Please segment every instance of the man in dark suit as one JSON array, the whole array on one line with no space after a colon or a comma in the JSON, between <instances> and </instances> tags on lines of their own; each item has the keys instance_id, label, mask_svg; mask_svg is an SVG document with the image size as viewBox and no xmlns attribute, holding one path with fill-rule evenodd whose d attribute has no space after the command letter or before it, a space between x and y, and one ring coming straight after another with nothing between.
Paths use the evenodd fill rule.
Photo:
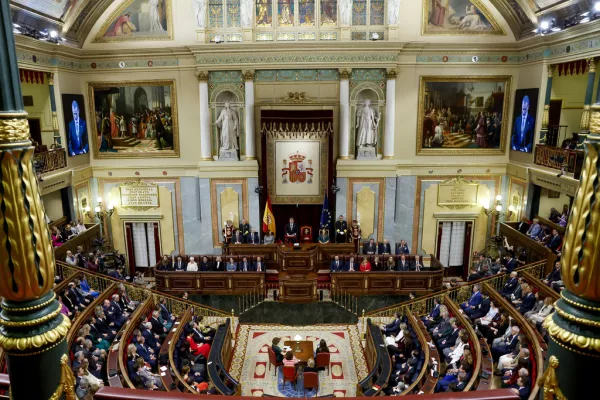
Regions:
<instances>
[{"instance_id":1,"label":"man in dark suit","mask_svg":"<svg viewBox=\"0 0 600 400\"><path fill-rule=\"evenodd\" d=\"M426 327L429 328L433 325L436 324L440 321L440 302L439 298L434 298L434 306L427 316L423 317L422 318L423 321Z\"/></svg>"},{"instance_id":2,"label":"man in dark suit","mask_svg":"<svg viewBox=\"0 0 600 400\"><path fill-rule=\"evenodd\" d=\"M551 287L554 282L560 281L562 280L561 275L561 265L560 261L556 261L554 269L551 271L543 281L546 285Z\"/></svg>"},{"instance_id":3,"label":"man in dark suit","mask_svg":"<svg viewBox=\"0 0 600 400\"><path fill-rule=\"evenodd\" d=\"M285 235L288 240L290 240L295 243L299 241L298 235L299 233L299 229L297 224L295 223L294 218L290 218L289 223L285 225Z\"/></svg>"},{"instance_id":4,"label":"man in dark suit","mask_svg":"<svg viewBox=\"0 0 600 400\"><path fill-rule=\"evenodd\" d=\"M344 219L343 215L340 215L338 219L335 224L335 230L336 234L335 237L336 243L345 243L348 241L347 228L347 223Z\"/></svg>"},{"instance_id":5,"label":"man in dark suit","mask_svg":"<svg viewBox=\"0 0 600 400\"><path fill-rule=\"evenodd\" d=\"M246 242L248 244L260 244L260 239L258 233L253 229L251 229L249 234L247 235Z\"/></svg>"},{"instance_id":6,"label":"man in dark suit","mask_svg":"<svg viewBox=\"0 0 600 400\"><path fill-rule=\"evenodd\" d=\"M443 334L442 337L437 340L437 344L439 352L442 353L444 349L452 347L456 344L456 340L458 339L460 329L457 326L455 317L449 320L452 330Z\"/></svg>"},{"instance_id":7,"label":"man in dark suit","mask_svg":"<svg viewBox=\"0 0 600 400\"><path fill-rule=\"evenodd\" d=\"M517 228L518 231L524 234L526 234L529 229L530 225L527 217L526 216L522 216Z\"/></svg>"},{"instance_id":8,"label":"man in dark suit","mask_svg":"<svg viewBox=\"0 0 600 400\"><path fill-rule=\"evenodd\" d=\"M242 233L240 229L238 229L233 236L232 242L235 244L241 244L245 243L243 234Z\"/></svg>"},{"instance_id":9,"label":"man in dark suit","mask_svg":"<svg viewBox=\"0 0 600 400\"><path fill-rule=\"evenodd\" d=\"M489 296L484 296L481 302L474 310L470 315L470 318L473 320L484 317L489 311L491 306L491 302Z\"/></svg>"},{"instance_id":10,"label":"man in dark suit","mask_svg":"<svg viewBox=\"0 0 600 400\"><path fill-rule=\"evenodd\" d=\"M204 272L209 271L211 271L213 267L211 262L209 262L207 257L203 257L202 261L200 265L200 271Z\"/></svg>"},{"instance_id":11,"label":"man in dark suit","mask_svg":"<svg viewBox=\"0 0 600 400\"><path fill-rule=\"evenodd\" d=\"M118 330L125 324L126 320L122 315L117 316L117 311L113 305L112 305L110 300L106 299L103 305L103 310L110 327L111 326Z\"/></svg>"},{"instance_id":12,"label":"man in dark suit","mask_svg":"<svg viewBox=\"0 0 600 400\"><path fill-rule=\"evenodd\" d=\"M503 343L497 346L493 346L491 349L493 358L496 363L501 356L507 354L513 351L518 341L519 330L518 326L515 325L511 327L511 334L504 339Z\"/></svg>"},{"instance_id":13,"label":"man in dark suit","mask_svg":"<svg viewBox=\"0 0 600 400\"><path fill-rule=\"evenodd\" d=\"M375 244L374 239L370 239L369 242L365 243L363 247L363 254L367 254L371 255L376 254L377 249L377 245Z\"/></svg>"},{"instance_id":14,"label":"man in dark suit","mask_svg":"<svg viewBox=\"0 0 600 400\"><path fill-rule=\"evenodd\" d=\"M473 285L473 294L467 302L460 304L460 306L467 315L469 316L474 312L476 308L482 301L482 296L480 292L480 285Z\"/></svg>"},{"instance_id":15,"label":"man in dark suit","mask_svg":"<svg viewBox=\"0 0 600 400\"><path fill-rule=\"evenodd\" d=\"M213 265L211 271L221 272L225 271L225 264L222 260L221 256L217 256Z\"/></svg>"},{"instance_id":16,"label":"man in dark suit","mask_svg":"<svg viewBox=\"0 0 600 400\"><path fill-rule=\"evenodd\" d=\"M152 331L152 326L151 322L146 322L142 324L141 332L145 339L146 344L151 348L156 351L160 350L161 345L159 342L160 335L156 334Z\"/></svg>"},{"instance_id":17,"label":"man in dark suit","mask_svg":"<svg viewBox=\"0 0 600 400\"><path fill-rule=\"evenodd\" d=\"M104 311L97 311L97 317L94 324L93 324L98 332L103 336L103 338L110 342L112 342L115 337L117 332L116 329L112 328L107 320Z\"/></svg>"},{"instance_id":18,"label":"man in dark suit","mask_svg":"<svg viewBox=\"0 0 600 400\"><path fill-rule=\"evenodd\" d=\"M250 261L248 261L247 257L243 257L242 261L239 263L238 268L239 271L247 272L253 270L252 262Z\"/></svg>"},{"instance_id":19,"label":"man in dark suit","mask_svg":"<svg viewBox=\"0 0 600 400\"><path fill-rule=\"evenodd\" d=\"M390 323L386 325L382 326L382 332L384 335L393 336L397 336L400 331L401 315L398 311L395 314L394 320Z\"/></svg>"},{"instance_id":20,"label":"man in dark suit","mask_svg":"<svg viewBox=\"0 0 600 400\"><path fill-rule=\"evenodd\" d=\"M265 266L260 256L256 258L256 261L253 266L253 271L260 272L265 272Z\"/></svg>"},{"instance_id":21,"label":"man in dark suit","mask_svg":"<svg viewBox=\"0 0 600 400\"><path fill-rule=\"evenodd\" d=\"M174 267L175 271L185 271L187 267L187 263L184 261L183 260L181 256L178 256L174 264Z\"/></svg>"},{"instance_id":22,"label":"man in dark suit","mask_svg":"<svg viewBox=\"0 0 600 400\"><path fill-rule=\"evenodd\" d=\"M339 256L335 256L330 265L330 271L332 272L336 272L343 271L344 269L343 261L341 261L339 260Z\"/></svg>"},{"instance_id":23,"label":"man in dark suit","mask_svg":"<svg viewBox=\"0 0 600 400\"><path fill-rule=\"evenodd\" d=\"M156 370L157 360L153 350L146 344L144 336L140 334L137 338L137 343L135 344L137 352L137 354L141 356L144 360L144 361L150 365L153 371Z\"/></svg>"},{"instance_id":24,"label":"man in dark suit","mask_svg":"<svg viewBox=\"0 0 600 400\"><path fill-rule=\"evenodd\" d=\"M518 284L518 272L514 271L510 273L510 277L505 284L503 288L499 291L502 296L506 298L510 298L510 296L514 291L516 288Z\"/></svg>"},{"instance_id":25,"label":"man in dark suit","mask_svg":"<svg viewBox=\"0 0 600 400\"><path fill-rule=\"evenodd\" d=\"M167 330L164 324L160 322L159 317L160 313L157 311L153 311L152 316L150 319L150 321L152 328L152 332L160 336L166 336Z\"/></svg>"},{"instance_id":26,"label":"man in dark suit","mask_svg":"<svg viewBox=\"0 0 600 400\"><path fill-rule=\"evenodd\" d=\"M552 237L546 246L548 248L553 252L556 254L557 252L558 254L558 249L562 243L562 239L559 235L557 230L553 228L552 233Z\"/></svg>"},{"instance_id":27,"label":"man in dark suit","mask_svg":"<svg viewBox=\"0 0 600 400\"><path fill-rule=\"evenodd\" d=\"M405 255L403 253L400 258L397 262L397 271L409 271L410 267L410 262L407 260Z\"/></svg>"},{"instance_id":28,"label":"man in dark suit","mask_svg":"<svg viewBox=\"0 0 600 400\"><path fill-rule=\"evenodd\" d=\"M384 238L383 243L379 243L378 248L378 254L383 255L391 254L391 247L388 240Z\"/></svg>"},{"instance_id":29,"label":"man in dark suit","mask_svg":"<svg viewBox=\"0 0 600 400\"><path fill-rule=\"evenodd\" d=\"M250 226L245 219L242 219L240 224L239 229L241 232L244 238L245 239L246 239L250 232ZM247 242L247 240L244 241Z\"/></svg>"},{"instance_id":30,"label":"man in dark suit","mask_svg":"<svg viewBox=\"0 0 600 400\"><path fill-rule=\"evenodd\" d=\"M410 250L405 240L401 240L397 247L397 251L396 254L399 255L403 254L407 255L410 254Z\"/></svg>"},{"instance_id":31,"label":"man in dark suit","mask_svg":"<svg viewBox=\"0 0 600 400\"><path fill-rule=\"evenodd\" d=\"M430 329L431 335L434 340L438 340L446 336L451 332L452 328L449 315L447 311L441 312L441 320L439 324L434 328Z\"/></svg>"},{"instance_id":32,"label":"man in dark suit","mask_svg":"<svg viewBox=\"0 0 600 400\"><path fill-rule=\"evenodd\" d=\"M167 331L171 329L176 318L171 313L168 309L167 310L166 303L167 303L166 298L161 298L159 301L159 309L161 322L164 324L167 329Z\"/></svg>"},{"instance_id":33,"label":"man in dark suit","mask_svg":"<svg viewBox=\"0 0 600 400\"><path fill-rule=\"evenodd\" d=\"M505 259L506 261L504 266L500 268L500 272L505 272L509 274L513 272L513 271L518 265L518 260L514 258L514 256L511 251L508 256Z\"/></svg>"},{"instance_id":34,"label":"man in dark suit","mask_svg":"<svg viewBox=\"0 0 600 400\"><path fill-rule=\"evenodd\" d=\"M346 271L352 272L360 270L359 269L359 265L355 262L354 257L350 257L349 261L346 263L345 270Z\"/></svg>"},{"instance_id":35,"label":"man in dark suit","mask_svg":"<svg viewBox=\"0 0 600 400\"><path fill-rule=\"evenodd\" d=\"M535 123L534 118L528 114L530 103L529 96L524 96L522 102L522 114L516 118L511 141L511 150L520 151L529 153L532 151Z\"/></svg>"},{"instance_id":36,"label":"man in dark suit","mask_svg":"<svg viewBox=\"0 0 600 400\"><path fill-rule=\"evenodd\" d=\"M523 290L524 292L519 306L517 307L519 311L523 314L527 312L532 310L535 305L537 300L535 296L531 287L530 286L526 286Z\"/></svg>"},{"instance_id":37,"label":"man in dark suit","mask_svg":"<svg viewBox=\"0 0 600 400\"><path fill-rule=\"evenodd\" d=\"M72 103L72 109L73 119L68 126L68 150L70 156L74 156L88 153L89 148L86 122L80 119L80 111L78 103L74 100Z\"/></svg>"},{"instance_id":38,"label":"man in dark suit","mask_svg":"<svg viewBox=\"0 0 600 400\"><path fill-rule=\"evenodd\" d=\"M417 255L416 257L415 255L415 261L411 263L410 263L409 267L410 271L416 271L418 272L423 270L424 268L423 262L421 257Z\"/></svg>"}]
</instances>

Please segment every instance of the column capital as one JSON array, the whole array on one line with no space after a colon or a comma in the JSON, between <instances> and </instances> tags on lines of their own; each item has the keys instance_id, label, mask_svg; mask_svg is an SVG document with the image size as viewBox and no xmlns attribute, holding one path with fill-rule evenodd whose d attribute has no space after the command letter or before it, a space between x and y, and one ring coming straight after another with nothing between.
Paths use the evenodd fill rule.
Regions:
<instances>
[{"instance_id":1,"label":"column capital","mask_svg":"<svg viewBox=\"0 0 600 400\"><path fill-rule=\"evenodd\" d=\"M246 82L247 81L252 81L254 80L255 72L254 70L245 70L247 71L243 71L243 76Z\"/></svg>"},{"instance_id":2,"label":"column capital","mask_svg":"<svg viewBox=\"0 0 600 400\"><path fill-rule=\"evenodd\" d=\"M386 74L387 80L392 80L396 79L397 75L397 71L394 69L390 69L386 71Z\"/></svg>"},{"instance_id":3,"label":"column capital","mask_svg":"<svg viewBox=\"0 0 600 400\"><path fill-rule=\"evenodd\" d=\"M593 57L586 59L588 66L588 72L591 73L595 73L596 69L596 67L595 58Z\"/></svg>"},{"instance_id":4,"label":"column capital","mask_svg":"<svg viewBox=\"0 0 600 400\"><path fill-rule=\"evenodd\" d=\"M341 69L340 68L339 73L340 80L348 80L350 77L351 73L351 69Z\"/></svg>"},{"instance_id":5,"label":"column capital","mask_svg":"<svg viewBox=\"0 0 600 400\"><path fill-rule=\"evenodd\" d=\"M196 76L199 82L208 82L208 72L206 71L199 70L196 72Z\"/></svg>"},{"instance_id":6,"label":"column capital","mask_svg":"<svg viewBox=\"0 0 600 400\"><path fill-rule=\"evenodd\" d=\"M45 74L50 86L54 85L54 73L49 72Z\"/></svg>"},{"instance_id":7,"label":"column capital","mask_svg":"<svg viewBox=\"0 0 600 400\"><path fill-rule=\"evenodd\" d=\"M549 76L552 76L553 72L554 72L555 66L554 64L548 64L547 67L547 71Z\"/></svg>"}]
</instances>

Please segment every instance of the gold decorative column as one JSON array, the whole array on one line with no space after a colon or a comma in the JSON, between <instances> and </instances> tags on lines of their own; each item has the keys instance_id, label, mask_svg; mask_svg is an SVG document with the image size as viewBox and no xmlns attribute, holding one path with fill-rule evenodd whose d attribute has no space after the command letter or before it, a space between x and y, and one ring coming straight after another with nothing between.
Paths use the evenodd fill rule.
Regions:
<instances>
[{"instance_id":1,"label":"gold decorative column","mask_svg":"<svg viewBox=\"0 0 600 400\"><path fill-rule=\"evenodd\" d=\"M556 312L545 320L544 324L551 338L548 351L554 358L556 366L559 362L564 367L556 368L556 378L562 392L567 399L582 399L589 398L589 384L597 379L597 366L600 361L600 166L598 162L600 155L600 105L591 106L590 131L584 144L586 154L578 191L573 204L563 246L561 278L566 286L555 306ZM565 367L577 365L577 373L573 373L573 367Z\"/></svg>"},{"instance_id":2,"label":"gold decorative column","mask_svg":"<svg viewBox=\"0 0 600 400\"><path fill-rule=\"evenodd\" d=\"M69 367L65 337L72 322L61 313L61 308L52 289L54 284L55 268L53 249L32 161L34 150L31 143L28 123L23 106L9 3L0 1L0 75L2 79L0 86L0 292L2 299L0 317L0 345L6 355L11 391L11 399L58 399L64 392L69 398L74 398L73 378Z\"/></svg>"},{"instance_id":3,"label":"gold decorative column","mask_svg":"<svg viewBox=\"0 0 600 400\"><path fill-rule=\"evenodd\" d=\"M549 120L549 113L551 97L552 87L552 81L553 77L554 65L547 65L547 81L545 97L543 117L542 120L542 127L540 133L539 143L543 144L547 144L547 139Z\"/></svg>"},{"instance_id":4,"label":"gold decorative column","mask_svg":"<svg viewBox=\"0 0 600 400\"><path fill-rule=\"evenodd\" d=\"M583 109L580 126L580 131L578 139L578 149L583 149L584 140L585 141L590 130L590 117L592 100L595 78L596 64L594 58L589 58L585 61L587 61L588 74L588 79L585 96Z\"/></svg>"}]
</instances>

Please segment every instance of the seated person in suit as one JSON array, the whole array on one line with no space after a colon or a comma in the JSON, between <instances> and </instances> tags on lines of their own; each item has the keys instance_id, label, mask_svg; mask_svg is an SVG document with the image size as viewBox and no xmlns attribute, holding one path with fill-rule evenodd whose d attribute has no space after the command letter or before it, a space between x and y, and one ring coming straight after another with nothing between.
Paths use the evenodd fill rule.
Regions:
<instances>
[{"instance_id":1,"label":"seated person in suit","mask_svg":"<svg viewBox=\"0 0 600 400\"><path fill-rule=\"evenodd\" d=\"M160 271L171 271L172 269L172 263L170 257L167 255L163 255L163 256L159 264L156 268Z\"/></svg>"},{"instance_id":2,"label":"seated person in suit","mask_svg":"<svg viewBox=\"0 0 600 400\"><path fill-rule=\"evenodd\" d=\"M542 231L542 229L539 223L539 219L535 218L534 217L533 221L532 225L531 225L526 233L526 235L535 240L537 240L538 237Z\"/></svg>"},{"instance_id":3,"label":"seated person in suit","mask_svg":"<svg viewBox=\"0 0 600 400\"><path fill-rule=\"evenodd\" d=\"M176 316L171 314L167 307L167 299L163 297L159 299L159 303L157 309L160 314L159 320L163 323L168 331L170 330L173 325L174 321L176 320Z\"/></svg>"},{"instance_id":4,"label":"seated person in suit","mask_svg":"<svg viewBox=\"0 0 600 400\"><path fill-rule=\"evenodd\" d=\"M185 271L187 267L187 263L183 261L182 257L180 256L178 256L174 265L175 271Z\"/></svg>"},{"instance_id":5,"label":"seated person in suit","mask_svg":"<svg viewBox=\"0 0 600 400\"><path fill-rule=\"evenodd\" d=\"M318 242L322 244L325 244L330 242L329 234L329 230L327 229L320 229L319 231Z\"/></svg>"},{"instance_id":6,"label":"seated person in suit","mask_svg":"<svg viewBox=\"0 0 600 400\"><path fill-rule=\"evenodd\" d=\"M242 230L236 230L233 236L232 241L233 244L241 244L245 243L244 237L241 231Z\"/></svg>"},{"instance_id":7,"label":"seated person in suit","mask_svg":"<svg viewBox=\"0 0 600 400\"><path fill-rule=\"evenodd\" d=\"M464 303L460 304L460 306L467 315L470 316L474 312L476 308L482 301L482 296L480 292L480 285L474 285L472 291L473 293L468 301Z\"/></svg>"},{"instance_id":8,"label":"seated person in suit","mask_svg":"<svg viewBox=\"0 0 600 400\"><path fill-rule=\"evenodd\" d=\"M303 372L313 372L318 373L318 369L316 368L315 367L315 360L311 358L307 361L307 365L304 369Z\"/></svg>"},{"instance_id":9,"label":"seated person in suit","mask_svg":"<svg viewBox=\"0 0 600 400\"><path fill-rule=\"evenodd\" d=\"M436 343L439 351L443 353L445 357L448 356L460 342L459 343L460 338L466 335L466 331L458 328L455 318L450 318L449 320L452 330L439 339L438 339Z\"/></svg>"},{"instance_id":10,"label":"seated person in suit","mask_svg":"<svg viewBox=\"0 0 600 400\"><path fill-rule=\"evenodd\" d=\"M533 292L533 288L526 283L522 285L522 298L519 300L514 300L513 303L518 310L523 314L527 312L532 310L535 305L537 301L536 295Z\"/></svg>"},{"instance_id":11,"label":"seated person in suit","mask_svg":"<svg viewBox=\"0 0 600 400\"><path fill-rule=\"evenodd\" d=\"M391 254L391 247L388 240L384 238L383 243L379 243L378 248L378 254L383 255Z\"/></svg>"},{"instance_id":12,"label":"seated person in suit","mask_svg":"<svg viewBox=\"0 0 600 400\"><path fill-rule=\"evenodd\" d=\"M222 260L221 256L216 256L215 262L212 265L211 271L220 272L226 271L225 270L225 264Z\"/></svg>"},{"instance_id":13,"label":"seated person in suit","mask_svg":"<svg viewBox=\"0 0 600 400\"><path fill-rule=\"evenodd\" d=\"M373 239L370 239L369 242L365 243L363 247L363 254L367 254L372 255L376 253L377 251L377 246Z\"/></svg>"},{"instance_id":14,"label":"seated person in suit","mask_svg":"<svg viewBox=\"0 0 600 400\"><path fill-rule=\"evenodd\" d=\"M468 374L460 372L457 377L457 381L452 383L449 385L447 390L453 392L460 392L464 390L467 385L469 378L468 380L467 375Z\"/></svg>"},{"instance_id":15,"label":"seated person in suit","mask_svg":"<svg viewBox=\"0 0 600 400\"><path fill-rule=\"evenodd\" d=\"M144 336L140 334L137 338L137 344L135 344L138 355L144 359L144 361L150 365L152 370L155 371L157 366L157 359L154 353L154 350L150 348L146 343L145 345L145 340Z\"/></svg>"},{"instance_id":16,"label":"seated person in suit","mask_svg":"<svg viewBox=\"0 0 600 400\"><path fill-rule=\"evenodd\" d=\"M272 232L269 230L264 237L263 242L264 240L264 244L273 244L275 240L275 238Z\"/></svg>"},{"instance_id":17,"label":"seated person in suit","mask_svg":"<svg viewBox=\"0 0 600 400\"><path fill-rule=\"evenodd\" d=\"M423 270L424 268L424 266L420 256L416 255L418 256L415 256L415 261L409 265L409 269L412 271L416 271L419 272Z\"/></svg>"},{"instance_id":18,"label":"seated person in suit","mask_svg":"<svg viewBox=\"0 0 600 400\"><path fill-rule=\"evenodd\" d=\"M396 264L393 257L391 255L387 260L384 267L384 270L391 271L395 271L396 269Z\"/></svg>"},{"instance_id":19,"label":"seated person in suit","mask_svg":"<svg viewBox=\"0 0 600 400\"><path fill-rule=\"evenodd\" d=\"M404 254L403 253L397 263L397 271L409 271L410 267L410 263Z\"/></svg>"},{"instance_id":20,"label":"seated person in suit","mask_svg":"<svg viewBox=\"0 0 600 400\"><path fill-rule=\"evenodd\" d=\"M497 344L492 346L491 350L494 361L498 361L501 356L511 353L516 347L518 342L518 338L520 330L518 326L513 325L508 336L503 337Z\"/></svg>"},{"instance_id":21,"label":"seated person in suit","mask_svg":"<svg viewBox=\"0 0 600 400\"><path fill-rule=\"evenodd\" d=\"M410 254L410 250L405 240L401 240L399 245L397 249L397 255L406 254L406 255Z\"/></svg>"},{"instance_id":22,"label":"seated person in suit","mask_svg":"<svg viewBox=\"0 0 600 400\"><path fill-rule=\"evenodd\" d=\"M343 261L341 261L339 260L339 256L335 256L331 263L330 268L331 272L339 272L344 270L344 268Z\"/></svg>"},{"instance_id":23,"label":"seated person in suit","mask_svg":"<svg viewBox=\"0 0 600 400\"><path fill-rule=\"evenodd\" d=\"M257 256L256 262L253 267L253 271L262 272L266 271L265 270L265 266L260 256L258 258Z\"/></svg>"},{"instance_id":24,"label":"seated person in suit","mask_svg":"<svg viewBox=\"0 0 600 400\"><path fill-rule=\"evenodd\" d=\"M517 388L511 388L512 391L519 396L521 400L527 400L529 397L531 390L529 386L529 377L524 376L526 377L519 377L517 381Z\"/></svg>"},{"instance_id":25,"label":"seated person in suit","mask_svg":"<svg viewBox=\"0 0 600 400\"><path fill-rule=\"evenodd\" d=\"M557 282L562 280L561 275L561 262L556 260L554 268L547 276L543 281L543 283L550 287L552 287L553 282Z\"/></svg>"},{"instance_id":26,"label":"seated person in suit","mask_svg":"<svg viewBox=\"0 0 600 400\"><path fill-rule=\"evenodd\" d=\"M345 270L351 272L357 271L358 270L358 266L355 261L354 258L355 257L350 257L349 261L346 264Z\"/></svg>"},{"instance_id":27,"label":"seated person in suit","mask_svg":"<svg viewBox=\"0 0 600 400\"><path fill-rule=\"evenodd\" d=\"M379 271L383 270L383 265L378 256L375 256L371 265L373 271Z\"/></svg>"},{"instance_id":28,"label":"seated person in suit","mask_svg":"<svg viewBox=\"0 0 600 400\"><path fill-rule=\"evenodd\" d=\"M517 230L522 233L525 234L528 232L530 226L529 221L527 217L523 215L520 220L519 224L517 226Z\"/></svg>"},{"instance_id":29,"label":"seated person in suit","mask_svg":"<svg viewBox=\"0 0 600 400\"><path fill-rule=\"evenodd\" d=\"M360 265L359 269L363 272L367 272L371 271L371 265L367 258L365 257L364 257Z\"/></svg>"},{"instance_id":30,"label":"seated person in suit","mask_svg":"<svg viewBox=\"0 0 600 400\"><path fill-rule=\"evenodd\" d=\"M508 299L510 299L511 294L513 294L513 293L519 284L518 274L516 271L512 271L514 272L511 272L509 278L506 282L504 286L499 292L502 296Z\"/></svg>"},{"instance_id":31,"label":"seated person in suit","mask_svg":"<svg viewBox=\"0 0 600 400\"><path fill-rule=\"evenodd\" d=\"M200 267L200 270L204 272L207 271L211 271L212 269L212 263L209 262L207 257L203 257Z\"/></svg>"},{"instance_id":32,"label":"seated person in suit","mask_svg":"<svg viewBox=\"0 0 600 400\"><path fill-rule=\"evenodd\" d=\"M281 343L281 338L275 336L272 340L272 344L271 348L275 354L277 362L282 362L284 358L283 352L281 347L279 347L280 341Z\"/></svg>"},{"instance_id":33,"label":"seated person in suit","mask_svg":"<svg viewBox=\"0 0 600 400\"><path fill-rule=\"evenodd\" d=\"M251 229L249 234L247 235L246 239L246 243L249 244L260 244L260 239L258 233L253 229Z\"/></svg>"},{"instance_id":34,"label":"seated person in suit","mask_svg":"<svg viewBox=\"0 0 600 400\"><path fill-rule=\"evenodd\" d=\"M239 229L241 232L244 238L246 243L248 243L248 236L250 232L250 226L245 219L242 219L240 224Z\"/></svg>"},{"instance_id":35,"label":"seated person in suit","mask_svg":"<svg viewBox=\"0 0 600 400\"><path fill-rule=\"evenodd\" d=\"M229 272L237 271L237 262L235 262L233 257L230 257L228 264L227 262L226 270Z\"/></svg>"},{"instance_id":36,"label":"seated person in suit","mask_svg":"<svg viewBox=\"0 0 600 400\"><path fill-rule=\"evenodd\" d=\"M552 236L549 241L546 245L546 247L556 254L557 252L558 254L558 248L561 246L563 238L559 236L557 229L553 229L552 232Z\"/></svg>"},{"instance_id":37,"label":"seated person in suit","mask_svg":"<svg viewBox=\"0 0 600 400\"><path fill-rule=\"evenodd\" d=\"M399 331L400 331L401 315L398 311L395 314L394 320L390 323L386 325L382 326L382 334L390 336L394 336L398 335Z\"/></svg>"},{"instance_id":38,"label":"seated person in suit","mask_svg":"<svg viewBox=\"0 0 600 400\"><path fill-rule=\"evenodd\" d=\"M294 218L290 218L289 223L285 225L285 231L284 229L286 242L290 242L294 243L298 242L299 235L298 230L298 225L294 223Z\"/></svg>"},{"instance_id":39,"label":"seated person in suit","mask_svg":"<svg viewBox=\"0 0 600 400\"><path fill-rule=\"evenodd\" d=\"M194 257L190 257L186 269L186 271L191 272L197 272L198 270L198 265L195 261L195 259Z\"/></svg>"},{"instance_id":40,"label":"seated person in suit","mask_svg":"<svg viewBox=\"0 0 600 400\"><path fill-rule=\"evenodd\" d=\"M247 257L243 257L243 258L240 264L239 265L239 271L247 272L248 271L253 271L252 261L248 261Z\"/></svg>"},{"instance_id":41,"label":"seated person in suit","mask_svg":"<svg viewBox=\"0 0 600 400\"><path fill-rule=\"evenodd\" d=\"M429 328L433 325L438 323L440 320L440 304L440 299L436 297L435 299L434 297L434 306L427 316L423 317L422 320L427 328Z\"/></svg>"},{"instance_id":42,"label":"seated person in suit","mask_svg":"<svg viewBox=\"0 0 600 400\"><path fill-rule=\"evenodd\" d=\"M312 235L309 228L304 228L302 232L301 241L304 243L312 243Z\"/></svg>"}]
</instances>

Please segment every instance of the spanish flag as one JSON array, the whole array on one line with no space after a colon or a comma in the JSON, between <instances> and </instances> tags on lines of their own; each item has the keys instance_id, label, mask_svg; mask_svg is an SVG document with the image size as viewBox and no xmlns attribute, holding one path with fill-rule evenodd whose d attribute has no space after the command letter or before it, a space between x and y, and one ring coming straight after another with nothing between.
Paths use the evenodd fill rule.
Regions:
<instances>
[{"instance_id":1,"label":"spanish flag","mask_svg":"<svg viewBox=\"0 0 600 400\"><path fill-rule=\"evenodd\" d=\"M276 228L274 215L272 209L271 203L269 198L267 198L264 214L263 219L262 229L264 234L270 230L274 236L276 233Z\"/></svg>"}]
</instances>

